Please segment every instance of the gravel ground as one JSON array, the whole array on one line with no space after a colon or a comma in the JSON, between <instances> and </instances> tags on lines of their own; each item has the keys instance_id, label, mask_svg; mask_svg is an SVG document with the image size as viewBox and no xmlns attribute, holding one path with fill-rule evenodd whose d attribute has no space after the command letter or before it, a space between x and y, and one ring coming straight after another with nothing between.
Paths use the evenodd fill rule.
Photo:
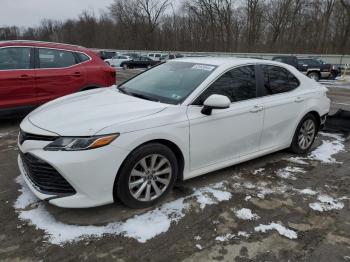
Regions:
<instances>
[{"instance_id":1,"label":"gravel ground","mask_svg":"<svg viewBox=\"0 0 350 262\"><path fill-rule=\"evenodd\" d=\"M296 156L283 151L177 184L175 188L163 204L157 207L144 210L130 210L119 203L91 209L63 209L49 205L34 198L18 178L16 138L20 119L1 120L0 129L0 261L75 261L79 260L100 261L278 261L350 261L350 153L350 143L346 135L339 134L321 133L318 137L311 154L303 156ZM331 88L330 94L333 112L339 108L350 109L350 90L346 87ZM118 71L118 80L121 81L135 74L136 70Z\"/></svg>"}]
</instances>

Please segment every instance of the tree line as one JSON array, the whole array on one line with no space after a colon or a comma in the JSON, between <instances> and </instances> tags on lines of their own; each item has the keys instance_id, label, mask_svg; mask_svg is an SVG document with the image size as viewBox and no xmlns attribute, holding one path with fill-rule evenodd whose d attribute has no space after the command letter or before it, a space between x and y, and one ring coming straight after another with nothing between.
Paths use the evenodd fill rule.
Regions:
<instances>
[{"instance_id":1,"label":"tree line","mask_svg":"<svg viewBox=\"0 0 350 262\"><path fill-rule=\"evenodd\" d=\"M158 50L218 52L254 52L350 54L350 0L184 0L180 3L174 0L115 0L104 13L98 15L85 11L75 19L60 21L45 19L37 27L21 28L14 26L0 28L0 40L23 39L62 42L81 45L93 48L127 49L134 50Z\"/></svg>"}]
</instances>

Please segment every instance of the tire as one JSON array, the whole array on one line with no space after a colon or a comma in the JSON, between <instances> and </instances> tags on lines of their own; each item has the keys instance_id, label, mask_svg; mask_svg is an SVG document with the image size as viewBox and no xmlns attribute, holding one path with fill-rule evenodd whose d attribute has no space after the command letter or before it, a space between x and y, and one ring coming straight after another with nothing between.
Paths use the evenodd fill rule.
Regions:
<instances>
[{"instance_id":1,"label":"tire","mask_svg":"<svg viewBox=\"0 0 350 262\"><path fill-rule=\"evenodd\" d=\"M123 70L124 70L128 69L128 65L127 64L123 64L122 66Z\"/></svg>"},{"instance_id":2,"label":"tire","mask_svg":"<svg viewBox=\"0 0 350 262\"><path fill-rule=\"evenodd\" d=\"M144 208L152 206L162 200L173 187L177 177L178 171L178 164L175 154L165 145L158 143L149 143L138 148L127 157L118 173L117 181L114 187L114 195L118 197L125 205L131 208Z\"/></svg>"},{"instance_id":3,"label":"tire","mask_svg":"<svg viewBox=\"0 0 350 262\"><path fill-rule=\"evenodd\" d=\"M310 72L307 76L312 79L314 79L317 83L320 79L320 77L319 73L315 72Z\"/></svg>"},{"instance_id":4,"label":"tire","mask_svg":"<svg viewBox=\"0 0 350 262\"><path fill-rule=\"evenodd\" d=\"M150 65L148 65L147 68L148 69L152 68L152 66Z\"/></svg>"},{"instance_id":5,"label":"tire","mask_svg":"<svg viewBox=\"0 0 350 262\"><path fill-rule=\"evenodd\" d=\"M290 148L289 148L291 152L298 154L304 154L308 152L313 144L317 134L319 126L318 122L313 114L309 113L301 120L295 132ZM305 140L305 143L301 142ZM309 132L306 131L309 130Z\"/></svg>"}]
</instances>

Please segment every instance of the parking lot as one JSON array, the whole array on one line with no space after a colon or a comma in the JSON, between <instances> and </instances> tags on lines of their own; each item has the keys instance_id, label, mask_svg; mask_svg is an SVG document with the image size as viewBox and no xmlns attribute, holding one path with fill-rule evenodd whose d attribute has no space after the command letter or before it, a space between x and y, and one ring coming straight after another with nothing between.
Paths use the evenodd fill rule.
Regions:
<instances>
[{"instance_id":1,"label":"parking lot","mask_svg":"<svg viewBox=\"0 0 350 262\"><path fill-rule=\"evenodd\" d=\"M62 209L37 200L25 186L17 167L17 155L16 142L20 119L1 120L0 129L0 221L2 228L0 235L0 261L59 261L96 260L109 261L113 259L117 261L258 261L350 261L350 148L349 135L325 132L320 133L309 155L297 156L283 151L177 184L170 196L158 207L142 210L131 210L118 203L102 207L86 209ZM350 84L339 81L322 81L330 90L328 94L332 101L331 114L340 108L350 110ZM141 70L117 70L117 83L123 82Z\"/></svg>"}]
</instances>

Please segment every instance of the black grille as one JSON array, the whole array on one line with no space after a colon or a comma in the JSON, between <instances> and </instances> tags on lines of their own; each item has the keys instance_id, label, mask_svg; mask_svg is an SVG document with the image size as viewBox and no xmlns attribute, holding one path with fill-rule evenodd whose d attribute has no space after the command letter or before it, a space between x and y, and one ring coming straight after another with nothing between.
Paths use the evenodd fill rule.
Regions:
<instances>
[{"instance_id":1,"label":"black grille","mask_svg":"<svg viewBox=\"0 0 350 262\"><path fill-rule=\"evenodd\" d=\"M53 141L57 139L59 137L54 136L50 136L38 135L24 132L23 130L20 130L19 137L19 143L22 145L24 141L29 140L47 141Z\"/></svg>"},{"instance_id":2,"label":"black grille","mask_svg":"<svg viewBox=\"0 0 350 262\"><path fill-rule=\"evenodd\" d=\"M60 174L56 169L44 161L40 159L29 153L24 154L20 153L24 168L27 176L40 192L47 194L58 194L71 195L77 193L74 189Z\"/></svg>"}]
</instances>

